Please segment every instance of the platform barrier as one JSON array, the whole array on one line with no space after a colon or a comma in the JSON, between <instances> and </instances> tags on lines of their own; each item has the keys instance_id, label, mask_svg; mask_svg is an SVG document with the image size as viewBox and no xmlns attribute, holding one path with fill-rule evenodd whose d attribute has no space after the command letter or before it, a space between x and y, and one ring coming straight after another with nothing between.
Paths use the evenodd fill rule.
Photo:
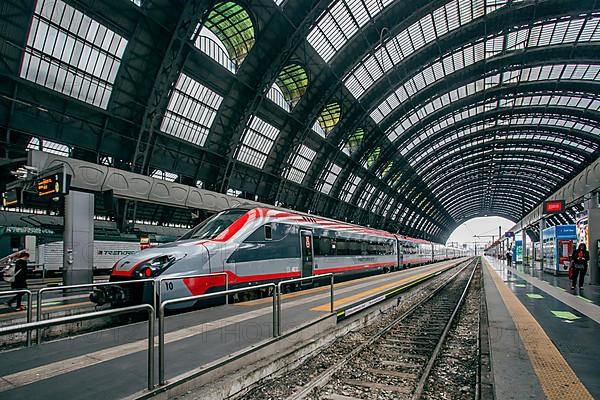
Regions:
<instances>
[{"instance_id":1,"label":"platform barrier","mask_svg":"<svg viewBox=\"0 0 600 400\"><path fill-rule=\"evenodd\" d=\"M0 292L0 297L13 296L19 294L27 294L27 305L26 322L31 324L32 320L32 300L33 296L31 291L27 289L21 289L17 290L5 291ZM27 331L27 347L31 347L31 331ZM39 309L39 302L38 307Z\"/></svg>"},{"instance_id":2,"label":"platform barrier","mask_svg":"<svg viewBox=\"0 0 600 400\"><path fill-rule=\"evenodd\" d=\"M139 280L113 282L107 282L62 286L41 288L37 293L37 298L36 321L42 321L42 302L44 293L68 290L87 289L102 286L118 286L131 284L150 283L152 287L153 299L153 309L157 310L156 279L141 279ZM40 329L36 329L36 343L41 345L41 333Z\"/></svg>"},{"instance_id":3,"label":"platform barrier","mask_svg":"<svg viewBox=\"0 0 600 400\"><path fill-rule=\"evenodd\" d=\"M277 286L277 293L276 291L277 303L276 328L277 336L282 336L281 327L281 299L282 289L283 285L294 283L302 282L312 280L317 280L328 277L330 278L330 312L333 313L334 311L334 273L326 273L328 274L323 274L300 278L293 279L279 282Z\"/></svg>"},{"instance_id":4,"label":"platform barrier","mask_svg":"<svg viewBox=\"0 0 600 400\"><path fill-rule=\"evenodd\" d=\"M154 386L154 328L155 310L151 305L145 304L126 307L115 309L99 311L77 315L55 318L41 321L31 322L24 324L5 327L0 328L0 336L15 333L24 332L22 331L31 332L33 329L38 331L43 328L70 323L117 315L132 313L142 311L146 311L148 316L148 355L147 360L148 382L148 390L152 390Z\"/></svg>"},{"instance_id":5,"label":"platform barrier","mask_svg":"<svg viewBox=\"0 0 600 400\"><path fill-rule=\"evenodd\" d=\"M165 309L168 305L186 302L195 301L223 296L227 296L248 291L260 289L272 289L273 307L273 337L277 336L276 326L277 310L276 298L277 296L277 286L273 283L254 286L212 293L167 300L161 303L158 312L158 329L159 343L158 347L159 359L159 385L163 385L166 383L165 378L165 329L164 325L165 319Z\"/></svg>"}]
</instances>

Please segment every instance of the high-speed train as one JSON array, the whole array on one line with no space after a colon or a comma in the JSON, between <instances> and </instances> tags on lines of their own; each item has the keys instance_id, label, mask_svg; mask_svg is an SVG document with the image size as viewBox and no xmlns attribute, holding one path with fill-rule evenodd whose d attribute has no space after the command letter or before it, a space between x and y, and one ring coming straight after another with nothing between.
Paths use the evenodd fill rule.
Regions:
<instances>
[{"instance_id":1,"label":"high-speed train","mask_svg":"<svg viewBox=\"0 0 600 400\"><path fill-rule=\"evenodd\" d=\"M140 279L182 278L161 283L161 301L224 290L225 280L223 275L200 278L184 278L190 275L218 273L227 273L230 289L329 273L346 278L367 273L384 272L463 256L462 251L426 241L393 234L387 232L306 214L269 208L235 208L218 213L190 230L176 241L140 251L119 260L111 271L110 281L115 282ZM110 288L97 287L90 297L96 304L150 302L152 294L136 285L124 285Z\"/></svg>"}]
</instances>

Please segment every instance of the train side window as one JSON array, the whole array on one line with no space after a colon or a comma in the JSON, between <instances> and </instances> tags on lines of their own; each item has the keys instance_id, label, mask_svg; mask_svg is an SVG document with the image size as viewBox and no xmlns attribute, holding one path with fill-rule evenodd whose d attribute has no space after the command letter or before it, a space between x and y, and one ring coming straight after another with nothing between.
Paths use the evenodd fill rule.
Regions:
<instances>
[{"instance_id":1,"label":"train side window","mask_svg":"<svg viewBox=\"0 0 600 400\"><path fill-rule=\"evenodd\" d=\"M267 224L265 225L264 226L264 234L265 240L272 240L272 228L271 224Z\"/></svg>"},{"instance_id":2,"label":"train side window","mask_svg":"<svg viewBox=\"0 0 600 400\"><path fill-rule=\"evenodd\" d=\"M347 247L348 242L344 239L340 239L337 239L337 255L340 256L345 256L349 254L348 251L348 245Z\"/></svg>"},{"instance_id":3,"label":"train side window","mask_svg":"<svg viewBox=\"0 0 600 400\"><path fill-rule=\"evenodd\" d=\"M318 238L318 242L316 246L315 245L316 255L321 256L326 256L330 255L331 251L331 238L323 236L322 236Z\"/></svg>"}]
</instances>

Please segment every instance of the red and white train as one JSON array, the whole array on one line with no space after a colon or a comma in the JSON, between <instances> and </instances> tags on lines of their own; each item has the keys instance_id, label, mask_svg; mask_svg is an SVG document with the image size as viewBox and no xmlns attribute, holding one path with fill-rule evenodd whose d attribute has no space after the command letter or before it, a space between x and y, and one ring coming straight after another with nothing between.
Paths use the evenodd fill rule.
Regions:
<instances>
[{"instance_id":1,"label":"red and white train","mask_svg":"<svg viewBox=\"0 0 600 400\"><path fill-rule=\"evenodd\" d=\"M118 281L153 278L160 279L164 277L180 278L161 283L161 300L184 297L223 290L225 282L224 275L205 278L184 278L190 275L218 273L225 272L228 276L230 289L328 273L346 278L379 271L384 272L464 256L463 251L426 241L393 234L387 232L311 215L269 208L236 208L221 212L201 223L174 242L143 250L119 260L112 269L110 281ZM124 285L115 290L98 288L91 298L98 303L111 302L135 303L150 300L152 294L130 285Z\"/></svg>"}]
</instances>

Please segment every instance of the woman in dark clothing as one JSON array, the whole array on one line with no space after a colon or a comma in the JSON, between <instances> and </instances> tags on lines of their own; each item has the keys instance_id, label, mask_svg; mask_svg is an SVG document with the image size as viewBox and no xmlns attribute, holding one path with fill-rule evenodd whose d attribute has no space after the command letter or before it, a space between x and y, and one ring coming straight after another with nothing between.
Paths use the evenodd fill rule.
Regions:
<instances>
[{"instance_id":1,"label":"woman in dark clothing","mask_svg":"<svg viewBox=\"0 0 600 400\"><path fill-rule=\"evenodd\" d=\"M571 289L574 289L579 277L579 289L583 290L584 277L587 271L588 262L590 258L589 254L584 243L580 243L577 249L573 253L571 257L573 268L572 284Z\"/></svg>"},{"instance_id":2,"label":"woman in dark clothing","mask_svg":"<svg viewBox=\"0 0 600 400\"><path fill-rule=\"evenodd\" d=\"M27 252L23 252L19 254L19 255L15 263L15 278L10 287L14 290L27 289L27 262L29 258L29 254ZM17 305L16 310L24 310L26 307L20 303L24 294L20 293L10 300L9 299L8 305L12 308L12 304L16 301Z\"/></svg>"}]
</instances>

